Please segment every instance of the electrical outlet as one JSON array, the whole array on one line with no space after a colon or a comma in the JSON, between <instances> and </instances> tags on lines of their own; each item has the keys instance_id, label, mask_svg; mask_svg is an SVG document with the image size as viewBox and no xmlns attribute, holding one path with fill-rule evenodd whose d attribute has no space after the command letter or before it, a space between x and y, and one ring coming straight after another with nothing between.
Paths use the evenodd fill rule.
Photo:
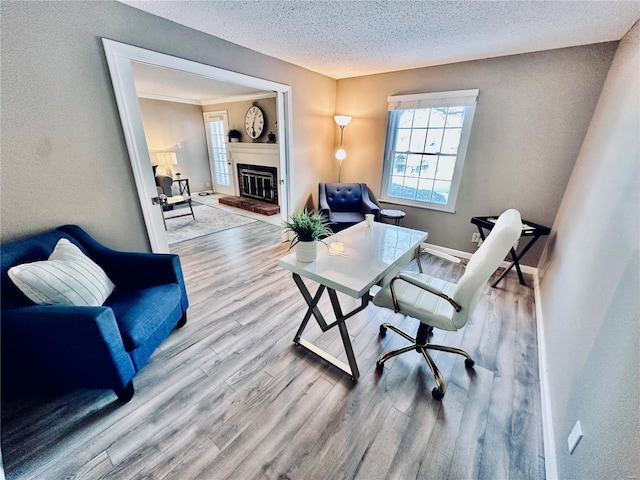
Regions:
<instances>
[{"instance_id":1,"label":"electrical outlet","mask_svg":"<svg viewBox=\"0 0 640 480\"><path fill-rule=\"evenodd\" d=\"M572 454L579 442L583 435L582 433L580 421L577 421L568 437L568 443L569 453Z\"/></svg>"},{"instance_id":2,"label":"electrical outlet","mask_svg":"<svg viewBox=\"0 0 640 480\"><path fill-rule=\"evenodd\" d=\"M472 242L478 244L478 243L480 240L480 234L477 232L472 234Z\"/></svg>"},{"instance_id":3,"label":"electrical outlet","mask_svg":"<svg viewBox=\"0 0 640 480\"><path fill-rule=\"evenodd\" d=\"M206 187L209 188L210 186L210 182L207 181L206 183Z\"/></svg>"}]
</instances>

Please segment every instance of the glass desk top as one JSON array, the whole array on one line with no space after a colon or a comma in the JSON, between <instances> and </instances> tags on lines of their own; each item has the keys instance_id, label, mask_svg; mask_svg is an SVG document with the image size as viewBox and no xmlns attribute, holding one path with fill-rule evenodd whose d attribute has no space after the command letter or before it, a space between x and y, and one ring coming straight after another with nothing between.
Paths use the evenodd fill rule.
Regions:
<instances>
[{"instance_id":1,"label":"glass desk top","mask_svg":"<svg viewBox=\"0 0 640 480\"><path fill-rule=\"evenodd\" d=\"M321 242L318 246L318 259L311 263L297 262L295 251L279 259L279 266L333 289L359 299L367 293L372 286L382 281L388 281L413 259L417 248L427 239L427 232L376 222L367 228L364 221L325 239L326 245Z\"/></svg>"}]
</instances>

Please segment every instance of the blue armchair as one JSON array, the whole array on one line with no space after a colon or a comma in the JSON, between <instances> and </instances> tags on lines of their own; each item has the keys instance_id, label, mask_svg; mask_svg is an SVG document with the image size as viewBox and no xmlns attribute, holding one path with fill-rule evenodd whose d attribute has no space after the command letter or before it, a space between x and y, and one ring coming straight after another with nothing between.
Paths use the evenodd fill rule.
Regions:
<instances>
[{"instance_id":1,"label":"blue armchair","mask_svg":"<svg viewBox=\"0 0 640 480\"><path fill-rule=\"evenodd\" d=\"M98 388L113 389L121 401L129 401L134 393L132 378L147 362L153 352L175 327L179 328L185 325L188 302L179 256L170 254L132 253L114 251L100 244L78 226L66 225L52 231L2 245L0 249L1 276L2 394L15 395L19 392L56 388ZM103 269L116 288L102 306L77 306L37 305L26 297L8 277L7 271L13 266L47 259L61 238L66 238Z\"/></svg>"},{"instance_id":2,"label":"blue armchair","mask_svg":"<svg viewBox=\"0 0 640 480\"><path fill-rule=\"evenodd\" d=\"M370 200L366 184L360 183L319 183L319 212L327 217L332 224L331 227L335 233L357 223L364 221L366 214L373 214L376 221L380 221L380 211L378 206Z\"/></svg>"}]
</instances>

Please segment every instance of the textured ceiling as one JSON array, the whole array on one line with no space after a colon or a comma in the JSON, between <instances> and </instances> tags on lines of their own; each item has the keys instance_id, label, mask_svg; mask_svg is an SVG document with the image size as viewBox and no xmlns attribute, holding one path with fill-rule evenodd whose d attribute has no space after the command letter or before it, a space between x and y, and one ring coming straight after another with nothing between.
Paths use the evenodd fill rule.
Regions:
<instances>
[{"instance_id":1,"label":"textured ceiling","mask_svg":"<svg viewBox=\"0 0 640 480\"><path fill-rule=\"evenodd\" d=\"M337 79L442 64L616 40L620 39L640 17L640 1L469 1L410 1L300 0L204 1L120 0L131 6L265 54Z\"/></svg>"}]
</instances>

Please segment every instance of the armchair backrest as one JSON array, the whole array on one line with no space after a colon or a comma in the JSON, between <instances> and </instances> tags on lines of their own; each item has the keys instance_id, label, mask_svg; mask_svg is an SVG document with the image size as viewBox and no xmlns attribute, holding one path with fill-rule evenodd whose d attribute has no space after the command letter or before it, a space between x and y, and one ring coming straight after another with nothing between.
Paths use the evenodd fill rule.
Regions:
<instances>
[{"instance_id":1,"label":"armchair backrest","mask_svg":"<svg viewBox=\"0 0 640 480\"><path fill-rule=\"evenodd\" d=\"M156 185L162 188L164 194L168 196L168 197L173 196L172 192L172 188L171 188L173 181L172 177L167 176L163 175L156 175L155 177Z\"/></svg>"},{"instance_id":2,"label":"armchair backrest","mask_svg":"<svg viewBox=\"0 0 640 480\"><path fill-rule=\"evenodd\" d=\"M477 251L473 255L466 267L465 273L458 283L455 291L452 297L462 308L460 312L454 312L453 322L456 327L460 328L465 325L479 297L483 287L499 266L522 233L522 225L520 213L514 209L509 209L500 215L491 231Z\"/></svg>"},{"instance_id":3,"label":"armchair backrest","mask_svg":"<svg viewBox=\"0 0 640 480\"><path fill-rule=\"evenodd\" d=\"M2 301L2 309L14 308L19 306L34 305L15 285L9 278L7 273L10 268L16 265L38 261L45 260L50 256L60 238L66 238L77 244L77 241L63 232L56 230L31 236L27 238L6 243L0 246L0 293Z\"/></svg>"},{"instance_id":4,"label":"armchair backrest","mask_svg":"<svg viewBox=\"0 0 640 480\"><path fill-rule=\"evenodd\" d=\"M353 183L325 183L319 185L324 186L326 199L330 209L337 212L347 212L360 211L362 206L363 189L367 188L365 184Z\"/></svg>"}]
</instances>

